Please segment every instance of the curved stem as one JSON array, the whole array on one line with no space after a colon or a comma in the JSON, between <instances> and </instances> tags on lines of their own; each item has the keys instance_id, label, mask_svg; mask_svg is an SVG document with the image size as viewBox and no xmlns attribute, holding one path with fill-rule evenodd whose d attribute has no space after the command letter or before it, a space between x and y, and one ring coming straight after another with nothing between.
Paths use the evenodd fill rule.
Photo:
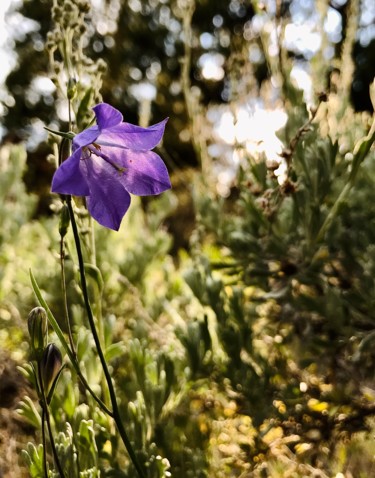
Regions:
<instances>
[{"instance_id":1,"label":"curved stem","mask_svg":"<svg viewBox=\"0 0 375 478\"><path fill-rule=\"evenodd\" d=\"M46 310L49 322L54 330L60 341L71 362L73 367L81 381L84 386L98 404L101 409L109 416L113 418L113 414L92 389L85 378L80 369L76 358L70 348L68 343L65 338L63 333L60 328L49 307L42 295L34 276L33 275L30 269L30 277L33 289L41 306Z\"/></svg>"},{"instance_id":2,"label":"curved stem","mask_svg":"<svg viewBox=\"0 0 375 478\"><path fill-rule=\"evenodd\" d=\"M65 256L64 245L64 240L61 236L60 243L60 250L61 272L61 278L62 288L64 307L64 312L65 320L68 332L69 341L73 357L75 362L77 362L77 357L74 343L71 330L68 310L67 301L66 285L64 260ZM89 385L87 381L81 372L79 368L79 364L77 364L76 371L83 385L86 389L91 395L98 404L102 410L110 416L113 417L113 413L107 406L95 393Z\"/></svg>"},{"instance_id":3,"label":"curved stem","mask_svg":"<svg viewBox=\"0 0 375 478\"><path fill-rule=\"evenodd\" d=\"M105 404L96 394L92 389L88 383L86 379L82 373L79 368L75 368L77 374L81 381L83 385L97 403L102 410L109 416L114 419L114 414Z\"/></svg>"},{"instance_id":4,"label":"curved stem","mask_svg":"<svg viewBox=\"0 0 375 478\"><path fill-rule=\"evenodd\" d=\"M77 362L76 352L70 326L69 316L68 312L66 290L65 269L64 265L65 263L64 259L65 255L63 237L60 237L60 250L61 272L61 277L64 306L64 314L68 332L70 347L68 345L65 341L64 337L58 334L61 341L82 383L86 389L91 395L103 411L109 416L113 417L113 413L95 393L89 385L82 373ZM58 164L61 165L63 161L64 144L66 143L67 138L63 138L59 147L59 151ZM61 195L61 200L64 202L70 202L70 196ZM43 303L44 308L46 309L50 319L53 318L50 312L47 304ZM69 100L69 115L71 114L70 112L71 104ZM69 127L71 127L71 120L69 116ZM40 295L39 300L43 299ZM69 209L69 213L71 216L71 212ZM56 332L55 326L54 328Z\"/></svg>"},{"instance_id":5,"label":"curved stem","mask_svg":"<svg viewBox=\"0 0 375 478\"><path fill-rule=\"evenodd\" d=\"M122 421L113 384L112 380L104 355L96 328L92 311L88 294L82 250L77 226L71 202L71 197L69 196L67 200L73 232L79 264L81 284L88 319L91 331L92 332L98 355L101 363L106 380L112 405L113 413L113 418L115 422L121 438L128 452L130 458L140 478L145 478L145 475L138 461L128 436L124 427Z\"/></svg>"}]
</instances>

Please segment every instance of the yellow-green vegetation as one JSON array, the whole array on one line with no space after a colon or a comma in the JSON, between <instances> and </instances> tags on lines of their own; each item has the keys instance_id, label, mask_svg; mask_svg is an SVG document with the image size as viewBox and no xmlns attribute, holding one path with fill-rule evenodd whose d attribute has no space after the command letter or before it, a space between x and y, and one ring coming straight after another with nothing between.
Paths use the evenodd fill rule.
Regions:
<instances>
[{"instance_id":1,"label":"yellow-green vegetation","mask_svg":"<svg viewBox=\"0 0 375 478\"><path fill-rule=\"evenodd\" d=\"M298 88L292 74L295 65L283 42L290 19L278 7L275 13L261 2L252 2L251 13L263 27L257 33L251 21L240 23L242 2L231 2L230 28L216 16L218 44L225 54L226 98L218 105L206 100L215 82L212 78L205 84L195 69L197 45L205 43L195 30L195 13L209 7L211 2L151 2L164 29L169 23L181 33L175 54L161 60L160 75L154 78L158 94L154 103L159 115L170 107L170 118L160 151L170 170L173 189L154 199L134 197L118 233L101 227L89 217L83 197L71 202L79 231L92 311L119 405L119 411L137 459L148 478L307 478L370 478L375 475L375 378L375 245L375 123L373 114L354 111L350 95L359 1L348 2L342 42L332 64L325 58L328 41L323 25L330 5L325 1L316 2L322 46L307 63L312 88L309 96ZM59 462L67 478L100 477L134 478L136 470L116 431L111 398L90 327L71 221L65 220L63 237L60 243L59 220L68 198L51 194L47 210L38 213L39 196L26 190L25 172L32 169L23 144L0 147L0 339L2 351L0 367L0 407L7 419L0 423L9 439L0 441L0 477L46 476L41 427L48 407ZM77 52L68 52L75 61L88 64L93 88L79 78L86 70L62 63L66 38L59 33L61 24L70 35L85 34L89 5L82 0L55 1L53 38L49 36L54 81L65 89L73 111L79 113L76 125L72 115L68 123L77 132L91 123L90 102L100 99L99 88L103 81L103 94L118 100L124 92L100 71L90 62L77 35ZM44 403L35 397L36 382L27 332L29 311L42 304L49 311L48 341L56 353ZM285 120L272 137L265 135L251 140L234 127L245 117L256 130L255 112L260 103L266 111L278 111ZM125 2L134 31L140 31L153 11L136 2ZM188 168L174 165L175 142L184 144L175 157L188 151L195 156ZM255 50L264 63L265 79L258 83L256 61L248 61ZM68 155L59 139L51 141L54 160ZM218 136L215 120L231 116L233 122ZM69 330L65 316L70 318L75 353L66 353ZM48 445L48 477L59 476ZM146 102L140 112L141 121L147 123L152 105ZM110 74L120 75L116 48ZM113 35L124 49L130 45L122 38L124 28ZM125 77L139 78L136 69L124 66ZM271 159L267 141L281 146ZM44 120L53 120L46 100L43 107ZM61 278L62 262L66 288L66 310ZM73 70L78 82L64 82ZM178 78L173 78L177 65L181 65ZM74 12L79 12L79 22L73 23ZM374 82L370 93L374 104ZM168 96L169 88L178 96Z\"/></svg>"}]
</instances>

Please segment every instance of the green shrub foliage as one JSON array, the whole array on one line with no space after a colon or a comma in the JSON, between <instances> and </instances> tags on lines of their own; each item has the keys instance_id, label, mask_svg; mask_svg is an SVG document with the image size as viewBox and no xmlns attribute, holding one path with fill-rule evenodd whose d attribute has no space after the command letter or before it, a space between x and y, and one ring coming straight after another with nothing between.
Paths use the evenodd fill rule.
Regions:
<instances>
[{"instance_id":1,"label":"green shrub foliage","mask_svg":"<svg viewBox=\"0 0 375 478\"><path fill-rule=\"evenodd\" d=\"M375 396L375 313L375 195L374 116L367 112L355 112L350 101L354 69L352 56L359 2L349 1L342 16L346 21L333 69L324 56L325 42L310 62L304 58L313 85L310 94L299 90L292 78L297 59L285 47L271 55L274 40L268 27L251 37L249 25L254 16L277 29L280 47L288 20L288 7L274 13L256 2L245 8L245 2L218 3L219 13L210 10L214 2L122 2L118 24L135 30L128 43L123 39L125 29L106 37L103 59L108 60L115 77L110 81L104 75L105 66L96 48L85 51L78 35L85 35L89 5L83 1L56 2L48 50L53 58L53 78L62 88L54 93L58 101L70 101L73 114L69 125L77 133L90 124L92 104L105 96L117 99L124 93L127 105L134 107L135 98L112 84L124 77L129 79L141 61L139 47L156 51L163 69L156 79L155 112L169 111L171 131L158 151L168 159L174 189L155 199L134 199L118 233L97 226L88 215L83 200L49 195L49 215L36 213L37 200L23 185L28 168L24 146L7 144L1 147L0 332L3 346L16 360L26 362L20 369L36 391L19 402L18 414L35 431L36 441L23 445L22 464L32 478L61 476L60 468L68 478L101 477L133 478L138 472L116 429L110 392L88 321L85 293L67 203L72 205L81 242L89 300L123 422L136 458L147 478L182 477L191 478L373 476ZM260 138L255 149L238 135L228 141L218 138L213 119L232 114L234 128L245 111L250 125L257 108L243 108L252 104L283 113L286 122L276 131L279 148L276 158L269 155ZM45 394L38 372L37 355L26 345L28 312L36 306L44 307L49 325L38 328L37 345L52 348L58 358ZM212 28L210 17L216 18L214 50L223 54L224 77L217 83L197 74L200 54L205 48L199 36ZM71 56L79 65L73 83L64 70L64 38L59 27L75 33ZM181 36L143 45L141 39L158 26L158 39L168 31L167 9ZM118 48L109 53L110 37L123 45L131 59L123 72ZM53 139L49 144L54 161L65 154L66 143ZM47 101L42 110L42 121L55 120L55 105ZM256 47L262 59L255 69L249 60L249 51ZM54 440L45 440L43 423L49 422ZM34 118L38 104L27 104L27 117ZM176 153L178 168L173 167L174 144L185 142ZM98 42L98 32L90 31L86 44ZM321 22L329 2L319 2ZM231 173L223 190L221 172ZM173 84L176 97L169 96L168 78ZM43 35L50 25L42 12ZM153 62L145 56L142 75ZM16 128L15 117L8 117L8 128ZM130 22L124 22L124 10L131 10ZM42 58L34 69L46 69ZM7 80L20 77L17 68ZM18 100L12 111L16 113L22 106ZM13 95L22 98L23 92L17 88ZM181 160L185 149L192 157ZM139 24L140 14L150 22ZM74 352L68 339L70 327ZM76 24L70 17L78 11ZM130 48L138 38L137 49Z\"/></svg>"}]
</instances>

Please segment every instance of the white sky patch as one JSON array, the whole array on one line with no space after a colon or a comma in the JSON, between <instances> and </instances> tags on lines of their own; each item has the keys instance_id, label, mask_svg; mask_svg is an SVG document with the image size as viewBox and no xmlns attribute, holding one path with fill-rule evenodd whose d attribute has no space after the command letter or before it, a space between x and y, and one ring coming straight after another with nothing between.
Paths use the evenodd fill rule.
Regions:
<instances>
[{"instance_id":1,"label":"white sky patch","mask_svg":"<svg viewBox=\"0 0 375 478\"><path fill-rule=\"evenodd\" d=\"M285 31L285 47L292 51L303 54L307 58L312 58L319 50L321 46L321 38L320 34L316 31L314 31L314 24L306 22L302 25L298 25L290 23L286 26Z\"/></svg>"},{"instance_id":2,"label":"white sky patch","mask_svg":"<svg viewBox=\"0 0 375 478\"><path fill-rule=\"evenodd\" d=\"M331 7L328 7L327 15L324 22L324 28L327 34L329 40L334 43L338 43L341 39L342 19L340 13L336 10Z\"/></svg>"},{"instance_id":3,"label":"white sky patch","mask_svg":"<svg viewBox=\"0 0 375 478\"><path fill-rule=\"evenodd\" d=\"M141 82L142 83L135 84L130 87L130 91L134 98L135 98L139 101L145 100L148 101L152 101L155 99L157 91L155 86L151 83Z\"/></svg>"},{"instance_id":4,"label":"white sky patch","mask_svg":"<svg viewBox=\"0 0 375 478\"><path fill-rule=\"evenodd\" d=\"M236 129L235 130L234 119L233 114L228 111L223 113L222 113L214 131L216 137L221 140L230 145L234 145L235 141Z\"/></svg>"},{"instance_id":5,"label":"white sky patch","mask_svg":"<svg viewBox=\"0 0 375 478\"><path fill-rule=\"evenodd\" d=\"M199 59L198 63L201 69L202 74L204 78L210 80L219 81L223 79L225 74L223 66L225 59L223 55L216 53L214 54L208 53L202 55Z\"/></svg>"},{"instance_id":6,"label":"white sky patch","mask_svg":"<svg viewBox=\"0 0 375 478\"><path fill-rule=\"evenodd\" d=\"M280 166L278 173L282 174L282 162L280 156L283 146L276 133L286 124L287 114L281 109L268 110L259 105L254 106L244 105L238 108L235 117L231 111L219 109L210 113L208 119L213 122L214 142L209 148L210 154L221 161L215 162L216 171L218 183L217 188L218 193L225 197L229 192L231 184L235 176L238 165L243 155L249 154L256 158L264 154L267 159L279 162Z\"/></svg>"},{"instance_id":7,"label":"white sky patch","mask_svg":"<svg viewBox=\"0 0 375 478\"><path fill-rule=\"evenodd\" d=\"M290 75L292 79L296 85L298 89L302 90L304 93L304 98L307 103L311 103L313 98L313 89L312 80L310 74L306 70L306 65L297 63L295 63L291 71Z\"/></svg>"},{"instance_id":8,"label":"white sky patch","mask_svg":"<svg viewBox=\"0 0 375 478\"><path fill-rule=\"evenodd\" d=\"M366 47L375 37L375 4L373 0L362 0L362 7L360 17L358 36L360 42L362 46Z\"/></svg>"},{"instance_id":9,"label":"white sky patch","mask_svg":"<svg viewBox=\"0 0 375 478\"><path fill-rule=\"evenodd\" d=\"M0 3L0 62L1 66L0 71L0 84L2 84L10 71L15 66L16 62L10 44L11 43L9 39L11 27L8 23L6 19L6 14L11 4L14 6L22 2L15 0L1 0Z\"/></svg>"},{"instance_id":10,"label":"white sky patch","mask_svg":"<svg viewBox=\"0 0 375 478\"><path fill-rule=\"evenodd\" d=\"M214 129L216 138L230 145L240 144L245 145L247 150L253 152L265 152L268 159L275 159L282 148L282 142L276 137L276 132L285 125L287 118L286 114L282 109L268 110L257 106L252 112L245 106L239 108L235 118L231 112L227 111L220 115L219 120Z\"/></svg>"},{"instance_id":11,"label":"white sky patch","mask_svg":"<svg viewBox=\"0 0 375 478\"><path fill-rule=\"evenodd\" d=\"M62 121L67 122L69 121L69 111L67 101L63 100L57 100L55 104L56 104L56 109L58 118ZM73 120L75 119L74 115L74 111L71 111L72 118Z\"/></svg>"},{"instance_id":12,"label":"white sky patch","mask_svg":"<svg viewBox=\"0 0 375 478\"><path fill-rule=\"evenodd\" d=\"M201 46L205 49L208 49L213 47L215 43L215 37L211 34L207 32L205 32L200 35L200 42Z\"/></svg>"},{"instance_id":13,"label":"white sky patch","mask_svg":"<svg viewBox=\"0 0 375 478\"><path fill-rule=\"evenodd\" d=\"M48 135L47 131L44 128L44 124L40 119L36 119L32 121L29 127L29 133L28 138L26 144L26 148L30 151L35 150L41 142L46 140Z\"/></svg>"},{"instance_id":14,"label":"white sky patch","mask_svg":"<svg viewBox=\"0 0 375 478\"><path fill-rule=\"evenodd\" d=\"M36 90L37 93L41 95L49 95L53 93L56 89L56 87L50 78L49 78L45 76L37 76L32 80L31 84L31 88Z\"/></svg>"},{"instance_id":15,"label":"white sky patch","mask_svg":"<svg viewBox=\"0 0 375 478\"><path fill-rule=\"evenodd\" d=\"M282 143L276 135L276 132L285 125L287 118L286 113L280 109L270 110L258 108L251 114L244 109L239 111L236 127L236 131L237 141L245 143L247 152L257 155L264 153L267 159L279 161L279 154L282 149Z\"/></svg>"}]
</instances>

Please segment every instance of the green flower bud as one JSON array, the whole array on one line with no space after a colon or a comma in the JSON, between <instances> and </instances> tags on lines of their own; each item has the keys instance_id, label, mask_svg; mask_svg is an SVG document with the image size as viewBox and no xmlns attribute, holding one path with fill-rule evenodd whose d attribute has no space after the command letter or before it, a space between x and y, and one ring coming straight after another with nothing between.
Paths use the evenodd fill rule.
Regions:
<instances>
[{"instance_id":1,"label":"green flower bud","mask_svg":"<svg viewBox=\"0 0 375 478\"><path fill-rule=\"evenodd\" d=\"M48 397L53 386L61 370L62 364L62 356L59 350L55 344L49 343L45 349L43 355L40 365L41 369L41 374L45 396Z\"/></svg>"},{"instance_id":2,"label":"green flower bud","mask_svg":"<svg viewBox=\"0 0 375 478\"><path fill-rule=\"evenodd\" d=\"M69 78L67 86L67 96L69 100L71 100L75 97L77 89L76 87L77 83L76 79L74 78Z\"/></svg>"},{"instance_id":3,"label":"green flower bud","mask_svg":"<svg viewBox=\"0 0 375 478\"><path fill-rule=\"evenodd\" d=\"M48 326L47 313L43 307L37 307L32 309L28 316L28 329L30 337L32 356L35 360L40 360L43 354L44 349L46 345L48 336Z\"/></svg>"},{"instance_id":4,"label":"green flower bud","mask_svg":"<svg viewBox=\"0 0 375 478\"><path fill-rule=\"evenodd\" d=\"M59 229L60 236L63 238L67 233L70 222L70 218L68 206L64 204L60 212Z\"/></svg>"}]
</instances>

